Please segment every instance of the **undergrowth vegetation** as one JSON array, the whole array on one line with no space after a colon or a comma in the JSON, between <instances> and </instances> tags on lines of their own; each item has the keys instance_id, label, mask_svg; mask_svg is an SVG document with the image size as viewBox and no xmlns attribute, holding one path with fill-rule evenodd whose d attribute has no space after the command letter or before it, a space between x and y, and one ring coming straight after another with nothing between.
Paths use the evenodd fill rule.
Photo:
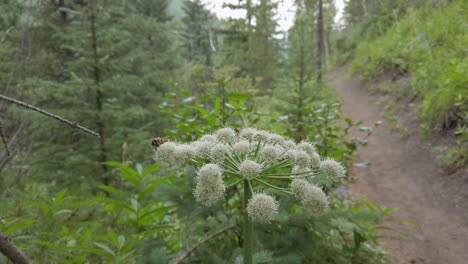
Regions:
<instances>
[{"instance_id":1,"label":"undergrowth vegetation","mask_svg":"<svg viewBox=\"0 0 468 264\"><path fill-rule=\"evenodd\" d=\"M392 26L385 34L379 37L362 42L357 47L351 70L360 73L365 80L375 79L385 74L394 74L393 78L404 75L409 75L416 94L422 99L419 109L421 116L431 128L436 129L462 127L467 127L466 118L468 111L468 62L466 58L466 45L468 38L465 20L466 15L463 0L459 2L437 8L427 6L416 9L410 9L406 15Z\"/></svg>"}]
</instances>

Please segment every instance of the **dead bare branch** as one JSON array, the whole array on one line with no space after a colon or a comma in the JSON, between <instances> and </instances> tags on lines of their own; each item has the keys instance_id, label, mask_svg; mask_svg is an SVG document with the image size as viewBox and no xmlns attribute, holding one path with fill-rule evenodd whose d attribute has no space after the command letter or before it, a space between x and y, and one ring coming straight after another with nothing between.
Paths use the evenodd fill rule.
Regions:
<instances>
[{"instance_id":1,"label":"dead bare branch","mask_svg":"<svg viewBox=\"0 0 468 264\"><path fill-rule=\"evenodd\" d=\"M42 109L29 104L13 98L5 96L0 94L0 99L8 102L16 104L28 109L38 112L47 116L54 119L69 125L70 127L81 130L85 132L100 138L100 136L98 133L91 130L80 125L76 122L68 120L59 116L46 111Z\"/></svg>"},{"instance_id":2,"label":"dead bare branch","mask_svg":"<svg viewBox=\"0 0 468 264\"><path fill-rule=\"evenodd\" d=\"M176 259L175 263L178 264L182 263L183 260L189 256L195 251L197 250L197 248L211 239L227 231L236 227L237 225L235 224L231 224L233 225L229 225L209 235L200 241L195 245L186 251Z\"/></svg>"},{"instance_id":3,"label":"dead bare branch","mask_svg":"<svg viewBox=\"0 0 468 264\"><path fill-rule=\"evenodd\" d=\"M11 240L11 239L2 232L0 230L0 252L8 258L12 263L17 264L32 264L32 261L22 252L21 252Z\"/></svg>"}]
</instances>

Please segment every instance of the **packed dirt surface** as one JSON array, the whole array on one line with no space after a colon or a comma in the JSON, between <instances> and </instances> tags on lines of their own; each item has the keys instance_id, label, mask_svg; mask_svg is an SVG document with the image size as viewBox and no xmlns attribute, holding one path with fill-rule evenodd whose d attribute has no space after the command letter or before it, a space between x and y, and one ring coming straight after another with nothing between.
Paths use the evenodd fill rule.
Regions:
<instances>
[{"instance_id":1,"label":"packed dirt surface","mask_svg":"<svg viewBox=\"0 0 468 264\"><path fill-rule=\"evenodd\" d=\"M427 142L423 141L416 129L410 129L409 136L404 137L398 132L391 129L391 127L381 115L381 108L359 80L346 76L346 70L342 68L331 72L328 76L342 100L342 112L344 117L349 117L355 121L361 120L368 126L379 120L383 121L382 125L376 128L370 137L368 146L358 150L356 162L371 162L368 168L353 167L352 172L355 179L348 187L351 195L362 195L387 207L400 208L399 212L392 214L393 218L414 220L417 225L413 225L408 222L386 222L385 225L401 231L407 236L403 239L384 238L379 241L388 253L390 260L399 264L468 264L468 175L467 170L459 172L456 179L441 170L435 163Z\"/></svg>"}]
</instances>

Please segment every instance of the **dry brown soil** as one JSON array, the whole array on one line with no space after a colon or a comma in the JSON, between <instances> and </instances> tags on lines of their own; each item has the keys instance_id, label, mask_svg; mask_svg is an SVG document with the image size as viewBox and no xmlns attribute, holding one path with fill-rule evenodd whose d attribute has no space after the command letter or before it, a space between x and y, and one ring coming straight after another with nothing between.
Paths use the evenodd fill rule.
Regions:
<instances>
[{"instance_id":1,"label":"dry brown soil","mask_svg":"<svg viewBox=\"0 0 468 264\"><path fill-rule=\"evenodd\" d=\"M381 115L382 108L375 102L375 96L370 96L364 85L357 79L348 77L344 68L331 72L328 76L342 100L342 109L343 115L356 121L360 120L369 125L379 120L384 122L381 126L377 127L369 139L369 145L358 150L356 162L371 162L370 168L361 168L355 167L351 170L356 180L347 187L353 195L362 195L389 207L402 209L392 216L396 218L414 220L417 224L388 222L385 224L401 231L406 235L406 239L384 238L379 241L388 253L390 258L394 263L439 264L468 264L468 174L466 169L455 176L444 173L435 163L427 141L422 139L416 129L411 128L408 137L403 137L398 131L393 131L388 123Z\"/></svg>"}]
</instances>

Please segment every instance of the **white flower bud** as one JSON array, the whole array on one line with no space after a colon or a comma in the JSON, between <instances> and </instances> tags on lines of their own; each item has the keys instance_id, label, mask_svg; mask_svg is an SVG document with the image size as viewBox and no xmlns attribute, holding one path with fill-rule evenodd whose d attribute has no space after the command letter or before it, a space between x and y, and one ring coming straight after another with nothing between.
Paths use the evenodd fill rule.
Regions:
<instances>
[{"instance_id":1,"label":"white flower bud","mask_svg":"<svg viewBox=\"0 0 468 264\"><path fill-rule=\"evenodd\" d=\"M241 140L233 145L233 150L235 154L240 156L243 155L248 155L251 149L251 146L249 142L245 140Z\"/></svg>"},{"instance_id":2,"label":"white flower bud","mask_svg":"<svg viewBox=\"0 0 468 264\"><path fill-rule=\"evenodd\" d=\"M256 135L258 132L258 130L253 128L245 128L240 131L240 137L248 140L252 140L255 134Z\"/></svg>"},{"instance_id":3,"label":"white flower bud","mask_svg":"<svg viewBox=\"0 0 468 264\"><path fill-rule=\"evenodd\" d=\"M217 140L223 143L233 143L235 140L236 136L236 132L231 128L222 128L215 132L215 135L217 139Z\"/></svg>"},{"instance_id":4,"label":"white flower bud","mask_svg":"<svg viewBox=\"0 0 468 264\"><path fill-rule=\"evenodd\" d=\"M326 159L322 161L320 165L320 169L327 175L332 182L337 183L342 179L345 177L345 170L343 166L338 162L332 159Z\"/></svg>"},{"instance_id":5,"label":"white flower bud","mask_svg":"<svg viewBox=\"0 0 468 264\"><path fill-rule=\"evenodd\" d=\"M310 157L305 151L299 150L300 151L296 151L294 157L294 165L299 167L304 168L309 167L311 163L310 161Z\"/></svg>"},{"instance_id":6,"label":"white flower bud","mask_svg":"<svg viewBox=\"0 0 468 264\"><path fill-rule=\"evenodd\" d=\"M313 185L310 185L306 190L303 195L301 201L305 209L313 214L318 215L320 215L324 213L328 207L328 200L326 195L321 188L318 187Z\"/></svg>"},{"instance_id":7,"label":"white flower bud","mask_svg":"<svg viewBox=\"0 0 468 264\"><path fill-rule=\"evenodd\" d=\"M254 161L250 160L244 160L239 166L239 171L240 173L244 178L249 180L254 178L258 176L262 169L261 165Z\"/></svg>"},{"instance_id":8,"label":"white flower bud","mask_svg":"<svg viewBox=\"0 0 468 264\"><path fill-rule=\"evenodd\" d=\"M183 144L176 146L176 152L175 150L176 159L181 162L184 163L189 161L196 156L196 150L193 146L186 144Z\"/></svg>"},{"instance_id":9,"label":"white flower bud","mask_svg":"<svg viewBox=\"0 0 468 264\"><path fill-rule=\"evenodd\" d=\"M328 207L328 200L326 195L322 189L309 183L306 179L294 179L292 182L290 187L292 192L298 197L306 210L314 214L319 215L324 213Z\"/></svg>"},{"instance_id":10,"label":"white flower bud","mask_svg":"<svg viewBox=\"0 0 468 264\"><path fill-rule=\"evenodd\" d=\"M289 150L293 150L297 149L297 146L294 141L290 140L287 140L283 141L282 145L285 149Z\"/></svg>"},{"instance_id":11,"label":"white flower bud","mask_svg":"<svg viewBox=\"0 0 468 264\"><path fill-rule=\"evenodd\" d=\"M269 195L262 193L256 193L248 202L247 206L246 211L249 217L253 222L262 223L268 223L272 221L276 216L278 212L279 205L275 198Z\"/></svg>"},{"instance_id":12,"label":"white flower bud","mask_svg":"<svg viewBox=\"0 0 468 264\"><path fill-rule=\"evenodd\" d=\"M261 158L267 163L272 163L278 160L279 155L279 151L277 147L269 145L267 145L261 149L260 154Z\"/></svg>"},{"instance_id":13,"label":"white flower bud","mask_svg":"<svg viewBox=\"0 0 468 264\"><path fill-rule=\"evenodd\" d=\"M210 153L210 157L213 162L218 163L222 163L225 159L230 153L230 151L229 147L223 144L217 144L213 146Z\"/></svg>"},{"instance_id":14,"label":"white flower bud","mask_svg":"<svg viewBox=\"0 0 468 264\"><path fill-rule=\"evenodd\" d=\"M269 132L261 130L259 130L254 136L254 140L263 142L267 142L270 138L271 134Z\"/></svg>"},{"instance_id":15,"label":"white flower bud","mask_svg":"<svg viewBox=\"0 0 468 264\"><path fill-rule=\"evenodd\" d=\"M317 152L315 147L312 143L305 141L303 141L299 143L298 146L299 149L304 151L310 155L312 155Z\"/></svg>"},{"instance_id":16,"label":"white flower bud","mask_svg":"<svg viewBox=\"0 0 468 264\"><path fill-rule=\"evenodd\" d=\"M295 158L297 151L295 150L287 150L286 153L283 154L284 159L285 158L288 158L292 160L293 162L295 159Z\"/></svg>"},{"instance_id":17,"label":"white flower bud","mask_svg":"<svg viewBox=\"0 0 468 264\"><path fill-rule=\"evenodd\" d=\"M277 145L283 144L282 143L286 140L283 137L277 134L273 134L273 133L270 135L269 142L272 144L276 146Z\"/></svg>"},{"instance_id":18,"label":"white flower bud","mask_svg":"<svg viewBox=\"0 0 468 264\"><path fill-rule=\"evenodd\" d=\"M166 142L158 147L155 151L153 157L155 161L165 162L170 164L174 164L176 161L176 152L177 146L175 143L171 142Z\"/></svg>"},{"instance_id":19,"label":"white flower bud","mask_svg":"<svg viewBox=\"0 0 468 264\"><path fill-rule=\"evenodd\" d=\"M197 172L196 183L196 187L194 191L194 195L197 201L207 206L210 206L218 201L224 197L226 188L222 178L222 170L218 165L214 164L206 164Z\"/></svg>"},{"instance_id":20,"label":"white flower bud","mask_svg":"<svg viewBox=\"0 0 468 264\"><path fill-rule=\"evenodd\" d=\"M307 180L299 178L297 178L292 181L290 186L291 190L298 198L303 199L301 198L305 195L304 194L311 185Z\"/></svg>"},{"instance_id":21,"label":"white flower bud","mask_svg":"<svg viewBox=\"0 0 468 264\"><path fill-rule=\"evenodd\" d=\"M315 152L316 153L311 154L310 156L311 166L314 168L316 168L320 166L321 161L320 156L319 154Z\"/></svg>"},{"instance_id":22,"label":"white flower bud","mask_svg":"<svg viewBox=\"0 0 468 264\"><path fill-rule=\"evenodd\" d=\"M205 158L209 157L211 150L215 143L207 141L196 141L191 143L192 147L195 149L196 153L197 156Z\"/></svg>"},{"instance_id":23,"label":"white flower bud","mask_svg":"<svg viewBox=\"0 0 468 264\"><path fill-rule=\"evenodd\" d=\"M210 134L206 135L205 135L200 138L199 141L203 142L207 142L216 143L217 141L216 137L215 137L212 135L208 135Z\"/></svg>"}]
</instances>

